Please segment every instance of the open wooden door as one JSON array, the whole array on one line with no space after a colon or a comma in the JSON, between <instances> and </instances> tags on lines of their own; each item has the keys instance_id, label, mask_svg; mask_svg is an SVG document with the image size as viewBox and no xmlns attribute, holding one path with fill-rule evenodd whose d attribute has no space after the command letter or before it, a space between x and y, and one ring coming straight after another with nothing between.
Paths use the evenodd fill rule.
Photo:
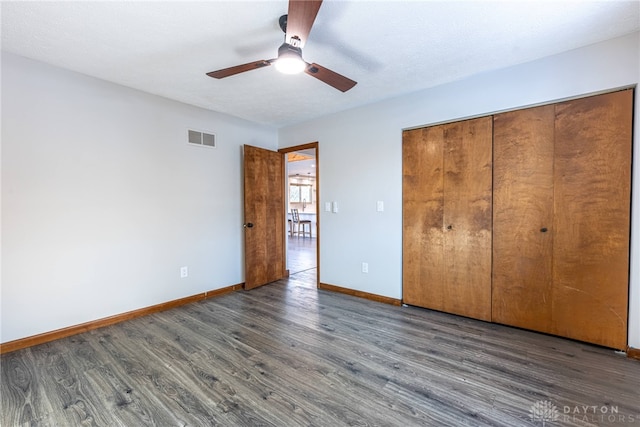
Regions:
<instances>
[{"instance_id":1,"label":"open wooden door","mask_svg":"<svg viewBox=\"0 0 640 427\"><path fill-rule=\"evenodd\" d=\"M244 145L244 192L245 266L245 290L250 289L279 280L285 276L284 236L284 179L283 154L276 152L251 146Z\"/></svg>"}]
</instances>

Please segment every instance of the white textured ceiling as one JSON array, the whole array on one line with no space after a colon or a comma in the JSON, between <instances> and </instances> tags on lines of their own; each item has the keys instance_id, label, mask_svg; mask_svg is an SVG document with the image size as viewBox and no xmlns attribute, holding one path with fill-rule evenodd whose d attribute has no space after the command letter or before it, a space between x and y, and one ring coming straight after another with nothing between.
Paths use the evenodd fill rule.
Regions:
<instances>
[{"instance_id":1,"label":"white textured ceiling","mask_svg":"<svg viewBox=\"0 0 640 427\"><path fill-rule=\"evenodd\" d=\"M640 30L640 1L352 1L324 0L303 52L303 57L355 80L359 83L345 94L305 74L290 76L280 74L271 66L219 80L206 77L205 72L275 56L284 36L277 24L279 16L287 12L287 0L276 1L138 2L2 2L2 49L10 52L175 100L278 127L456 80L481 72L528 61Z\"/></svg>"}]
</instances>

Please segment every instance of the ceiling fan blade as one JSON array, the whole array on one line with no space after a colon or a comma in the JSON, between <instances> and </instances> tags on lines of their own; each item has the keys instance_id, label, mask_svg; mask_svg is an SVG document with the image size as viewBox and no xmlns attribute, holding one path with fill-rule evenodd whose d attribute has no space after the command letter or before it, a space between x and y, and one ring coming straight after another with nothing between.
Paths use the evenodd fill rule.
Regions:
<instances>
[{"instance_id":1,"label":"ceiling fan blade","mask_svg":"<svg viewBox=\"0 0 640 427\"><path fill-rule=\"evenodd\" d=\"M323 0L289 0L288 13L286 27L286 36L285 41L294 46L302 48L305 44ZM300 40L298 41L291 39L296 37Z\"/></svg>"},{"instance_id":2,"label":"ceiling fan blade","mask_svg":"<svg viewBox=\"0 0 640 427\"><path fill-rule=\"evenodd\" d=\"M208 76L219 79L227 77L244 72L268 66L276 59L271 59L269 60L261 60L218 70L207 73Z\"/></svg>"},{"instance_id":3,"label":"ceiling fan blade","mask_svg":"<svg viewBox=\"0 0 640 427\"><path fill-rule=\"evenodd\" d=\"M312 76L337 89L343 92L346 92L358 83L342 75L314 63L306 65L305 73Z\"/></svg>"}]
</instances>

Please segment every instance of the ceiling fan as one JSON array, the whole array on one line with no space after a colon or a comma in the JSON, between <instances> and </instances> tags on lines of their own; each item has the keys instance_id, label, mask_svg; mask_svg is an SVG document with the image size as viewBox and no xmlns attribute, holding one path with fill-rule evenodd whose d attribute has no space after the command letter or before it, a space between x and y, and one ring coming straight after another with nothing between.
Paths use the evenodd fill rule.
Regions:
<instances>
[{"instance_id":1,"label":"ceiling fan","mask_svg":"<svg viewBox=\"0 0 640 427\"><path fill-rule=\"evenodd\" d=\"M303 71L307 74L341 91L345 92L355 86L357 82L315 63L308 63L302 59L302 48L305 44L323 0L289 0L288 14L280 17L279 24L285 35L285 40L278 50L278 57L266 60L260 60L207 73L208 76L219 79L227 77L244 72L264 67L274 64L278 71L288 74L295 74Z\"/></svg>"}]
</instances>

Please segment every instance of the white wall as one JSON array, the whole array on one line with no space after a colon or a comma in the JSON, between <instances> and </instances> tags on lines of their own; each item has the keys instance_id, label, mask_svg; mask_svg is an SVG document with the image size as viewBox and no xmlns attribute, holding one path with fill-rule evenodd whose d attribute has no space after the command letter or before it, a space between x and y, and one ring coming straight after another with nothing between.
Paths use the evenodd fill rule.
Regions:
<instances>
[{"instance_id":1,"label":"white wall","mask_svg":"<svg viewBox=\"0 0 640 427\"><path fill-rule=\"evenodd\" d=\"M243 282L243 251L241 147L243 143L275 149L277 145L277 130L94 79L10 54L2 54L2 330L1 343ZM188 128L216 133L219 145L215 150L186 145ZM189 278L180 279L179 267L189 266Z\"/></svg>"},{"instance_id":2,"label":"white wall","mask_svg":"<svg viewBox=\"0 0 640 427\"><path fill-rule=\"evenodd\" d=\"M401 166L401 133L402 129L478 116L637 84L640 80L640 32L624 37L524 64L475 76L471 78L280 129L278 146L287 147L314 141L319 141L320 203L338 201L339 213L320 212L320 281L327 283L399 299L402 295L401 200L402 185ZM640 349L640 191L634 191L634 209L632 221L632 243L629 344ZM640 98L636 93L636 130L633 143L640 148L640 132L636 131L639 122ZM640 185L640 168L636 167L633 174L635 189ZM375 210L377 200L385 201L385 211L380 213ZM369 274L360 273L363 260L369 263ZM636 164L640 164L640 150L635 149Z\"/></svg>"}]
</instances>

